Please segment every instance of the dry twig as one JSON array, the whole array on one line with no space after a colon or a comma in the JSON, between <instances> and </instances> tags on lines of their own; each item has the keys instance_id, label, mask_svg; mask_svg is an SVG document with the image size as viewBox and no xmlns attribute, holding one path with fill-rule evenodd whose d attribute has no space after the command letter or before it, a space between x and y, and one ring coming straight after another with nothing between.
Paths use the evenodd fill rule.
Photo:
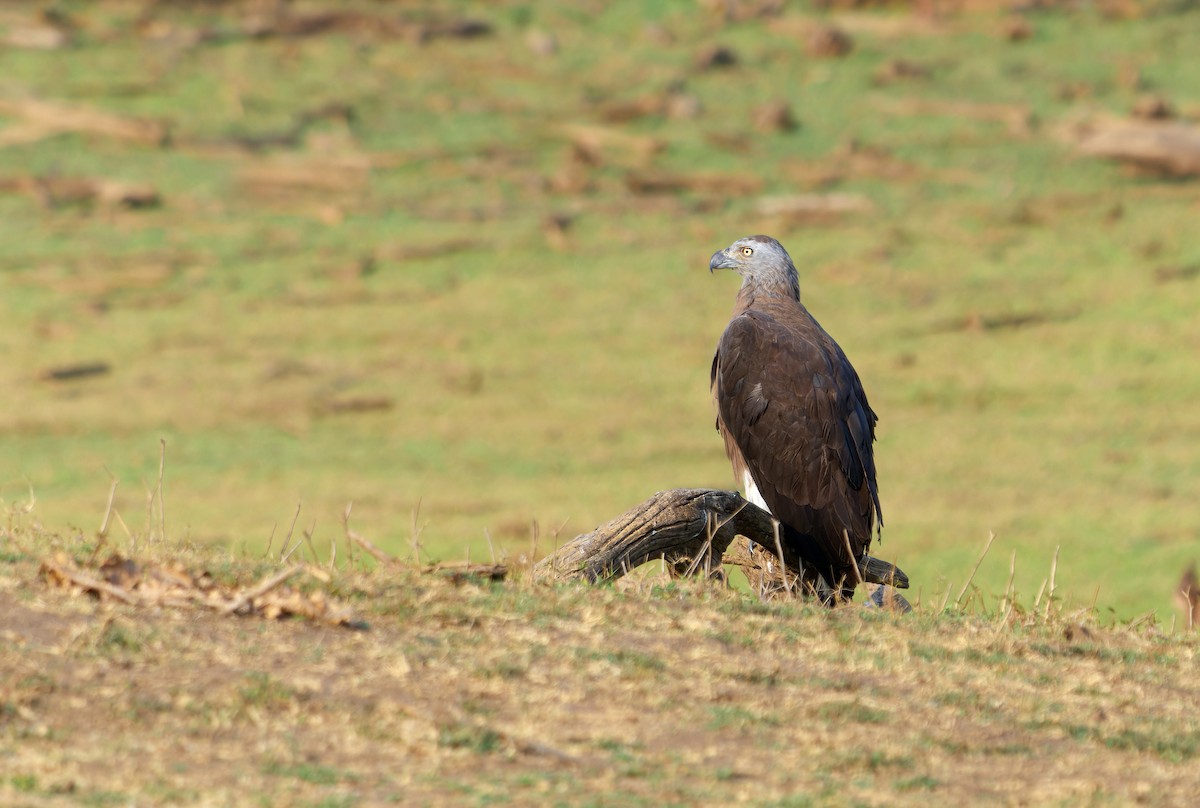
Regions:
<instances>
[{"instance_id":1,"label":"dry twig","mask_svg":"<svg viewBox=\"0 0 1200 808\"><path fill-rule=\"evenodd\" d=\"M988 552L995 538L994 532L989 531L989 538L981 555L977 561L970 575L964 584L955 600L955 607L958 607L964 595L970 586L976 574Z\"/></svg>"},{"instance_id":2,"label":"dry twig","mask_svg":"<svg viewBox=\"0 0 1200 808\"><path fill-rule=\"evenodd\" d=\"M218 607L221 611L231 614L238 612L247 606L252 606L254 600L268 593L305 569L302 565L294 565L264 580L253 588L243 593L232 601Z\"/></svg>"}]
</instances>

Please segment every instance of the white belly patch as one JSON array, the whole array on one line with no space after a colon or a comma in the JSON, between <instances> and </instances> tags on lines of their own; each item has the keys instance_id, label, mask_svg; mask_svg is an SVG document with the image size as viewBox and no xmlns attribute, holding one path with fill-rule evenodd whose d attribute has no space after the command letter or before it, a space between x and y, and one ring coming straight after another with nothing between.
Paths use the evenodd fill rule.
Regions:
<instances>
[{"instance_id":1,"label":"white belly patch","mask_svg":"<svg viewBox=\"0 0 1200 808\"><path fill-rule=\"evenodd\" d=\"M755 484L749 472L745 471L743 475L744 493L745 499L755 505L770 513L770 510Z\"/></svg>"}]
</instances>

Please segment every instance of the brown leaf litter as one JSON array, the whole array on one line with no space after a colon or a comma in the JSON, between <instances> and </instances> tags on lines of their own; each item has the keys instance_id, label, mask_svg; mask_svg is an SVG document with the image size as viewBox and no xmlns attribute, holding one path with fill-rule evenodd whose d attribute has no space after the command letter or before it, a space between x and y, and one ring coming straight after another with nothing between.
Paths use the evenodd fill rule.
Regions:
<instances>
[{"instance_id":1,"label":"brown leaf litter","mask_svg":"<svg viewBox=\"0 0 1200 808\"><path fill-rule=\"evenodd\" d=\"M231 587L220 585L208 571L191 572L178 562L159 563L135 561L113 552L99 567L80 566L62 551L42 561L38 573L49 585L131 605L182 608L207 608L226 615L257 616L272 620L287 617L301 617L315 622L358 629L366 627L349 608L320 590L305 593L284 584L303 572L324 581L329 577L318 570L302 565L295 565L266 576L251 587Z\"/></svg>"},{"instance_id":2,"label":"brown leaf litter","mask_svg":"<svg viewBox=\"0 0 1200 808\"><path fill-rule=\"evenodd\" d=\"M98 205L108 208L120 208L136 210L158 207L162 204L160 193L152 186L142 183L130 183L102 178L46 175L34 176L0 177L0 193L7 192L21 193L34 199L46 209L57 209L73 205L86 206Z\"/></svg>"}]
</instances>

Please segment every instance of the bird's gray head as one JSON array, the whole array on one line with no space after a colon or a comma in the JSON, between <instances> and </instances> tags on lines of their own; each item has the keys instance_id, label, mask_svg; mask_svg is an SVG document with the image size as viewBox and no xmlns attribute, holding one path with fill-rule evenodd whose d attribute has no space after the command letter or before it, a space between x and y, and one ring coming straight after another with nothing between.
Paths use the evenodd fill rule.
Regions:
<instances>
[{"instance_id":1,"label":"bird's gray head","mask_svg":"<svg viewBox=\"0 0 1200 808\"><path fill-rule=\"evenodd\" d=\"M715 252L709 261L710 272L720 269L732 269L743 277L743 287L752 286L769 295L786 295L798 301L800 293L797 270L784 247L776 239L763 235L755 235L739 239L725 249Z\"/></svg>"}]
</instances>

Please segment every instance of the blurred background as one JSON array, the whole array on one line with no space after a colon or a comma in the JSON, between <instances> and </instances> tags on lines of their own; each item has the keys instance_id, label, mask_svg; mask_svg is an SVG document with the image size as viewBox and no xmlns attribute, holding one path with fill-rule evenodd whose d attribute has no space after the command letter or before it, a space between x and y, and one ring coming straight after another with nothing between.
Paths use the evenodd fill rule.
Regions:
<instances>
[{"instance_id":1,"label":"blurred background","mask_svg":"<svg viewBox=\"0 0 1200 808\"><path fill-rule=\"evenodd\" d=\"M116 479L114 537L155 534L258 554L308 530L319 553L341 539L348 502L353 529L401 555L418 535L424 560L543 553L666 487L735 487L714 424L707 382L712 351L732 307L737 277L706 272L709 254L746 234L777 236L798 263L805 303L848 352L880 417L877 459L886 528L878 552L910 573L914 597L936 602L963 586L991 531L997 538L973 583L991 604L1014 582L1019 601L1033 603L1057 559L1055 597L1128 620L1148 610L1169 621L1180 574L1199 554L1200 322L1200 5L1193 2L821 2L677 0L596 3L114 1L0 4L0 495L7 520L94 537ZM164 440L163 508L148 516L148 499L157 487Z\"/></svg>"}]
</instances>

